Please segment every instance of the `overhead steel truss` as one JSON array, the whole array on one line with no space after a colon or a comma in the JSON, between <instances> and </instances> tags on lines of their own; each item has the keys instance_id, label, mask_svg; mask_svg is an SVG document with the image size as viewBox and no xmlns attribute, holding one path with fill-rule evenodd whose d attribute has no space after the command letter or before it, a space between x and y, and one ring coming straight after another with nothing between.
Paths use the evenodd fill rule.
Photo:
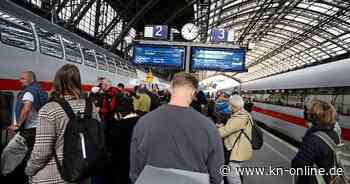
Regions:
<instances>
[{"instance_id":1,"label":"overhead steel truss","mask_svg":"<svg viewBox=\"0 0 350 184\"><path fill-rule=\"evenodd\" d=\"M321 62L327 58L334 58L344 53L350 53L350 35L350 1L346 0L316 0L312 1L296 0L213 0L209 16L209 30L218 27L235 30L235 42L243 46L248 46L249 43L254 43L258 46L248 52L247 56L248 60L246 64L248 69L257 65L261 66L259 70L248 72L249 75L243 74L233 74L243 80L254 80L251 76L261 77L266 76L293 68L295 69L307 64ZM202 19L204 15L197 16L195 21ZM280 66L286 66L285 68Z\"/></svg>"}]
</instances>

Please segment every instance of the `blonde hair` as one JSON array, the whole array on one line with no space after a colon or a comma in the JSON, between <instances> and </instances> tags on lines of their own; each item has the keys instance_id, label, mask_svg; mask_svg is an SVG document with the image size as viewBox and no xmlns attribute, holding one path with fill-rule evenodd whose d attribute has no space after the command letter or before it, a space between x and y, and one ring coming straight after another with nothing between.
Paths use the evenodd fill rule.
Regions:
<instances>
[{"instance_id":1,"label":"blonde hair","mask_svg":"<svg viewBox=\"0 0 350 184\"><path fill-rule=\"evenodd\" d=\"M308 111L309 113L310 119L315 123L322 126L332 126L336 123L337 119L337 114L336 110L332 104L319 100L313 100L311 105Z\"/></svg>"}]
</instances>

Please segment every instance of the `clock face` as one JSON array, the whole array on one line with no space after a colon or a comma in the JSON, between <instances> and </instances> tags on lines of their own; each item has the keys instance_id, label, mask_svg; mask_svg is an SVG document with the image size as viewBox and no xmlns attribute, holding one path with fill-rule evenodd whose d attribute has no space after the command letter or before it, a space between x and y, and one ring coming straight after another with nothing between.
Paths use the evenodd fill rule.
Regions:
<instances>
[{"instance_id":1,"label":"clock face","mask_svg":"<svg viewBox=\"0 0 350 184\"><path fill-rule=\"evenodd\" d=\"M192 40L191 41L195 39L199 34L199 28L195 25L192 23L188 23L184 25L181 30L181 33L184 39L188 40Z\"/></svg>"}]
</instances>

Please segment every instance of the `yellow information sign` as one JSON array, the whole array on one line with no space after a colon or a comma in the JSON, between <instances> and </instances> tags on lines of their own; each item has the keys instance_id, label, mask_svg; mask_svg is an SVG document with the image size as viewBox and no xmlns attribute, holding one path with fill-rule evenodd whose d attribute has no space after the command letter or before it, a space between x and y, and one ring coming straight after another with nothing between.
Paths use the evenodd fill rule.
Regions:
<instances>
[{"instance_id":1,"label":"yellow information sign","mask_svg":"<svg viewBox=\"0 0 350 184\"><path fill-rule=\"evenodd\" d=\"M146 78L146 82L151 83L153 82L153 74L150 70L150 72L148 72Z\"/></svg>"}]
</instances>

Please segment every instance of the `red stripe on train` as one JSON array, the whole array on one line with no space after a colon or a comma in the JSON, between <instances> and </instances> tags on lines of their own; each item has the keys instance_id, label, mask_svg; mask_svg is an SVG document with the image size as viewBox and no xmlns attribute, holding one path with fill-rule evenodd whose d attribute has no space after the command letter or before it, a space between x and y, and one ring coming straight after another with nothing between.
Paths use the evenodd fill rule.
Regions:
<instances>
[{"instance_id":1,"label":"red stripe on train","mask_svg":"<svg viewBox=\"0 0 350 184\"><path fill-rule=\"evenodd\" d=\"M258 107L253 107L253 111L265 114L275 118L290 122L297 125L304 127L307 127L306 122L304 119L305 118L302 118L295 116L283 113L277 112L271 110L265 109Z\"/></svg>"},{"instance_id":2,"label":"red stripe on train","mask_svg":"<svg viewBox=\"0 0 350 184\"><path fill-rule=\"evenodd\" d=\"M9 79L0 79L0 90L16 90L18 91L22 89L22 88L21 84L19 80ZM52 86L52 82L41 81L39 82L43 90L47 91L51 90ZM82 90L87 92L91 91L92 85L90 85L86 84L82 86Z\"/></svg>"},{"instance_id":3,"label":"red stripe on train","mask_svg":"<svg viewBox=\"0 0 350 184\"><path fill-rule=\"evenodd\" d=\"M306 122L304 118L302 118L295 116L283 113L277 112L271 110L265 109L258 107L253 107L253 111L267 115L277 119L283 120L293 124L307 128ZM350 140L350 129L342 128L342 135L343 139L348 140Z\"/></svg>"}]
</instances>

